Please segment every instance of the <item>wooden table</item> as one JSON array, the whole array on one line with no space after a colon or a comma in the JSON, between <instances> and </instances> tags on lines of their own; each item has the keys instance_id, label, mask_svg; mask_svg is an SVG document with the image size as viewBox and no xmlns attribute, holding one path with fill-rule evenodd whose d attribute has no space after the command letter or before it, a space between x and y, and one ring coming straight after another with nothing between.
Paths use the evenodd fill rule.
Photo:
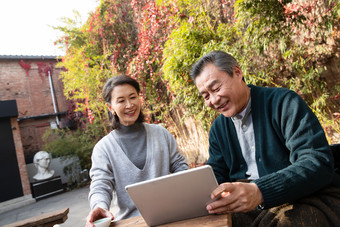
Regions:
<instances>
[{"instance_id":1,"label":"wooden table","mask_svg":"<svg viewBox=\"0 0 340 227\"><path fill-rule=\"evenodd\" d=\"M231 218L231 214L225 214L221 215L209 215L201 217L190 219L180 221L162 225L158 226L160 227L194 227L198 226L207 227L232 227ZM137 216L129 219L121 220L116 222L112 222L110 226L111 227L147 227L147 226L144 220L141 216Z\"/></svg>"}]
</instances>

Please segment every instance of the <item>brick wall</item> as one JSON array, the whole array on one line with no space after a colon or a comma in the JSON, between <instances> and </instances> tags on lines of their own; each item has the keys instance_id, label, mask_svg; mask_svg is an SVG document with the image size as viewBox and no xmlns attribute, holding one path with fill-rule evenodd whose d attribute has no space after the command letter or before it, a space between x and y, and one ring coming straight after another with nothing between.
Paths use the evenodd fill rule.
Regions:
<instances>
[{"instance_id":1,"label":"brick wall","mask_svg":"<svg viewBox=\"0 0 340 227\"><path fill-rule=\"evenodd\" d=\"M52 58L46 59L25 59L24 62L32 67L28 71L28 75L26 74L26 70L19 64L21 59L19 57L16 59L0 59L0 100L16 100L19 116L18 115L23 151L27 164L32 162L34 154L40 150L42 150L43 144L42 136L46 130L50 128L50 123L56 121L56 116L44 117L40 117L43 115L53 114L54 110L49 82L48 74L44 72L39 73L39 66L44 65L40 69L44 70L47 66L51 66L52 70L52 76L53 84L56 100L56 104L58 112L67 112L68 104L63 94L63 86L62 82L59 78L62 69L56 67L57 60ZM62 125L64 125L65 117L62 116L59 118Z\"/></svg>"},{"instance_id":2,"label":"brick wall","mask_svg":"<svg viewBox=\"0 0 340 227\"><path fill-rule=\"evenodd\" d=\"M26 165L25 160L22 143L21 141L21 137L19 125L16 117L11 117L11 122L13 137L15 147L19 170L20 175L23 189L23 194L26 195L30 195L31 193L30 184Z\"/></svg>"},{"instance_id":3,"label":"brick wall","mask_svg":"<svg viewBox=\"0 0 340 227\"><path fill-rule=\"evenodd\" d=\"M20 65L21 61L20 57L12 56L0 56L0 101L11 100L16 100L18 112L18 117L11 117L11 124L13 137L18 164L18 167L22 185L23 194L23 198L19 198L4 202L6 204L0 204L4 211L9 207L19 207L23 204L28 204L33 202L28 173L27 164L31 163L36 152L42 150L44 144L42 137L46 130L50 129L51 123L56 122L56 116L52 116L55 112L53 104L51 91L48 74L42 71L48 67L52 69L52 76L53 86L56 102L57 112L66 112L68 108L68 103L63 94L63 86L62 81L58 78L61 72L61 68L56 68L56 59L52 57L44 58L29 57L21 56L25 58L24 62L30 66L27 74L25 69ZM60 126L65 127L65 114L58 115Z\"/></svg>"}]
</instances>

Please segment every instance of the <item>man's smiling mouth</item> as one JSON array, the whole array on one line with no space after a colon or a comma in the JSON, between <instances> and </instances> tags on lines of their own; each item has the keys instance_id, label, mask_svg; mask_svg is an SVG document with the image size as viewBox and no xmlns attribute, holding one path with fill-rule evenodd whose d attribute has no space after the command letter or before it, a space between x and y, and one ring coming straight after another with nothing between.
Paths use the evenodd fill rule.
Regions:
<instances>
[{"instance_id":1,"label":"man's smiling mouth","mask_svg":"<svg viewBox=\"0 0 340 227\"><path fill-rule=\"evenodd\" d=\"M226 101L226 102L216 108L217 109L221 111L225 110L228 105L229 101Z\"/></svg>"}]
</instances>

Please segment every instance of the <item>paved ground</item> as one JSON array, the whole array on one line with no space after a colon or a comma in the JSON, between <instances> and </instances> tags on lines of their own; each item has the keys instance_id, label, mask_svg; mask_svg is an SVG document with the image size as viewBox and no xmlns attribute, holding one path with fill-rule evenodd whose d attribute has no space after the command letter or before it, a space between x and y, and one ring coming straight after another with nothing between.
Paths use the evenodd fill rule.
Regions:
<instances>
[{"instance_id":1,"label":"paved ground","mask_svg":"<svg viewBox=\"0 0 340 227\"><path fill-rule=\"evenodd\" d=\"M69 192L65 192L45 199L39 200L35 203L19 208L0 214L0 226L1 226L15 222L29 218L46 213L58 210L64 208L69 208L68 218L64 224L62 224L62 227L78 227L85 226L86 218L90 210L89 205L87 198L89 190L88 186L82 188L73 190Z\"/></svg>"}]
</instances>

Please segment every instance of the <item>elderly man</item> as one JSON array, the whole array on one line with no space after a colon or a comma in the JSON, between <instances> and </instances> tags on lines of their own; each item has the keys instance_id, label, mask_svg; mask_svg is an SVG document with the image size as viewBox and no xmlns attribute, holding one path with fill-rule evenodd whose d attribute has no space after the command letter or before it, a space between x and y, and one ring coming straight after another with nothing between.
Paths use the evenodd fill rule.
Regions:
<instances>
[{"instance_id":1,"label":"elderly man","mask_svg":"<svg viewBox=\"0 0 340 227\"><path fill-rule=\"evenodd\" d=\"M192 66L191 75L207 106L222 114L214 121L209 134L209 152L210 156L207 164L211 165L220 185L212 193L212 198L220 197L217 201L207 205L208 213L233 213L233 226L335 226L340 224L340 176L334 172L332 155L323 130L317 118L302 99L293 91L283 88L269 88L247 85L243 79L243 74L236 60L230 55L222 51L213 51L203 57Z\"/></svg>"}]
</instances>

